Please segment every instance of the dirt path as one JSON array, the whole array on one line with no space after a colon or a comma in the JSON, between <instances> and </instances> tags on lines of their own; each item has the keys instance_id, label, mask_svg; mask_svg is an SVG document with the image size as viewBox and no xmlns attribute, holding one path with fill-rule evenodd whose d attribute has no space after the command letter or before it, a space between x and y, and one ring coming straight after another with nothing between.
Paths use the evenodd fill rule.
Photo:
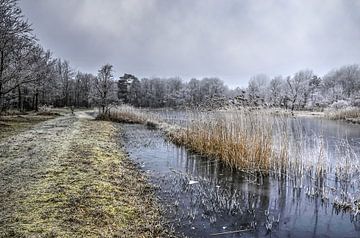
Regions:
<instances>
[{"instance_id":1,"label":"dirt path","mask_svg":"<svg viewBox=\"0 0 360 238\"><path fill-rule=\"evenodd\" d=\"M76 112L74 116L70 115L56 118L39 124L27 131L0 141L0 237L133 237L141 236L145 237L164 236L164 230L160 224L160 215L150 187L147 184L145 179L126 158L117 144L117 128L112 122L95 121L91 115L86 112Z\"/></svg>"}]
</instances>

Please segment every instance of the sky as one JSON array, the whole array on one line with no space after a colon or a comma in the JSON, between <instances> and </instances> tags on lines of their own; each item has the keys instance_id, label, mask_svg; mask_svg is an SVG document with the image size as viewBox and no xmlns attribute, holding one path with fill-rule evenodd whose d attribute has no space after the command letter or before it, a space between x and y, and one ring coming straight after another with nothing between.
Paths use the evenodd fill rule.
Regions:
<instances>
[{"instance_id":1,"label":"sky","mask_svg":"<svg viewBox=\"0 0 360 238\"><path fill-rule=\"evenodd\" d=\"M348 64L360 63L360 1L355 0L202 0L62 0L20 0L19 4L25 16L33 26L35 34L43 47L52 51L54 56L69 60L73 69L96 74L100 67L107 63L114 65L115 73L117 77L125 73L131 73L138 77L169 77L178 76L186 80L193 78L218 77L231 87L246 86L251 76L263 73L271 77L279 75L288 76L302 69L310 69L320 76L332 69Z\"/></svg>"}]
</instances>

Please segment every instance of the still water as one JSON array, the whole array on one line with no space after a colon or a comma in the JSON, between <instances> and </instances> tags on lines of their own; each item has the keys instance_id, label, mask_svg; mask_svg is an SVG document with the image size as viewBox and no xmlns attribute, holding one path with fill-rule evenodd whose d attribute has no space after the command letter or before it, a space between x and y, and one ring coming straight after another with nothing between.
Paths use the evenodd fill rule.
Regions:
<instances>
[{"instance_id":1,"label":"still water","mask_svg":"<svg viewBox=\"0 0 360 238\"><path fill-rule=\"evenodd\" d=\"M333 203L334 199L339 200L343 197L360 198L358 174L348 179L346 184L330 179L321 185L311 177L305 178L302 187L295 186L292 180L272 177L263 178L260 182L256 177L230 168L216 160L202 157L172 143L166 140L159 130L151 130L141 125L123 125L123 141L131 159L140 164L143 170L147 173L152 184L158 187L157 194L166 211L166 217L177 233L192 237L262 237L266 236L277 237L360 237L360 215L355 219L354 212L335 209ZM297 132L300 126L302 139L311 138L321 135L326 144L326 154L334 159L342 152L337 144L346 139L351 147L356 160L359 151L360 133L360 126L324 120L304 118L293 122ZM317 146L308 146L309 150Z\"/></svg>"}]
</instances>

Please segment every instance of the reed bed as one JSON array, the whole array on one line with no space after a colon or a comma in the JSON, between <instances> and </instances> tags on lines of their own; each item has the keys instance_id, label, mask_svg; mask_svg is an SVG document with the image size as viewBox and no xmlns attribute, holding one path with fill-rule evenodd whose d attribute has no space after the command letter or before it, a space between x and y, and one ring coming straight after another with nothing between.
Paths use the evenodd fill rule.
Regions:
<instances>
[{"instance_id":1,"label":"reed bed","mask_svg":"<svg viewBox=\"0 0 360 238\"><path fill-rule=\"evenodd\" d=\"M178 114L167 111L156 111L156 113L141 109L125 106L121 106L110 112L110 120L128 123L139 123L158 128L162 130L170 141L207 157L220 160L232 167L244 172L253 180L261 184L263 176L270 176L274 178L288 181L288 185L299 191L303 189L310 198L319 197L323 202L331 199L335 208L345 209L360 209L360 186L356 185L360 172L360 159L346 140L337 145L337 154L335 160L329 157L326 142L321 135L307 135L303 130L301 122L284 116L273 116L269 111L250 111L246 110L206 112L189 111Z\"/></svg>"},{"instance_id":2,"label":"reed bed","mask_svg":"<svg viewBox=\"0 0 360 238\"><path fill-rule=\"evenodd\" d=\"M334 110L336 109L326 111L325 115L326 115L327 118L334 120L347 120L360 123L360 108L356 107L349 107L351 108L340 109Z\"/></svg>"},{"instance_id":3,"label":"reed bed","mask_svg":"<svg viewBox=\"0 0 360 238\"><path fill-rule=\"evenodd\" d=\"M107 114L101 114L97 116L97 119L102 120L110 120L116 122L122 123L137 124L142 124L151 123L156 124L160 122L160 117L154 113L153 113L142 111L133 107L125 105L122 105L122 106L114 108Z\"/></svg>"},{"instance_id":4,"label":"reed bed","mask_svg":"<svg viewBox=\"0 0 360 238\"><path fill-rule=\"evenodd\" d=\"M273 152L272 147L272 125L266 120L266 116L256 113L251 113L246 111L242 111L237 113L195 113L191 116L192 120L184 127L176 130L167 130L165 134L174 142L187 147L196 152L209 157L220 159L232 167L235 167L241 170L254 172L267 173L271 165L276 165L272 162L276 156Z\"/></svg>"},{"instance_id":5,"label":"reed bed","mask_svg":"<svg viewBox=\"0 0 360 238\"><path fill-rule=\"evenodd\" d=\"M164 131L167 136L172 142L176 143L205 156L221 160L230 166L248 172L255 172L263 175L267 175L271 171L285 172L285 166L288 162L286 145L281 146L279 150L273 150L273 120L270 114L258 111L252 112L244 110L235 113L213 112L188 112L184 120L184 116L179 116L181 122L175 118L169 118L164 112L162 118L156 114L125 106L110 112L110 116L111 120L120 122L150 124L155 124Z\"/></svg>"},{"instance_id":6,"label":"reed bed","mask_svg":"<svg viewBox=\"0 0 360 238\"><path fill-rule=\"evenodd\" d=\"M337 167L331 166L329 158L325 151L325 142L321 135L305 135L300 122L289 123L289 118L282 116L273 116L271 112L262 110L252 111L247 110L206 112L190 111L177 115L168 111L160 111L152 112L127 106L121 106L110 112L109 118L114 121L128 123L135 123L146 124L163 130L165 134L172 142L205 156L221 160L230 166L248 172L256 172L263 174L290 177L297 181L295 186L299 187L304 183L297 178L303 178L306 174L314 177L318 174L334 171L351 171L344 168L345 164L355 169L354 160L355 153L351 149L349 144L343 144L341 150L341 158L336 161ZM352 164L344 163L344 158L351 157Z\"/></svg>"}]
</instances>

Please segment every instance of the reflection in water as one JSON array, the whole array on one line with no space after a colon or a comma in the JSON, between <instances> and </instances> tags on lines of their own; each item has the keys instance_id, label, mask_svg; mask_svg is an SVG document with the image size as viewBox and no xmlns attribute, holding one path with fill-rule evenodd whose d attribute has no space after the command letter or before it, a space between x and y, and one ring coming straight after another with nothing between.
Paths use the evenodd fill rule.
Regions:
<instances>
[{"instance_id":1,"label":"reflection in water","mask_svg":"<svg viewBox=\"0 0 360 238\"><path fill-rule=\"evenodd\" d=\"M222 233L221 237L255 237L268 235L274 237L360 237L360 219L356 220L349 212L345 213L342 209L335 209L330 199L345 199L349 193L354 197L359 190L358 184L336 182L334 178L321 177L315 180L310 176L304 176L301 186L296 186L291 178L283 179L272 177L260 178L231 169L218 161L204 158L166 141L159 131L149 130L140 125L124 125L124 144L132 159L141 164L144 170L148 173L152 183L159 187L158 195L166 208L168 219L178 232L191 237L208 237L212 234ZM240 231L235 233L231 231Z\"/></svg>"}]
</instances>

